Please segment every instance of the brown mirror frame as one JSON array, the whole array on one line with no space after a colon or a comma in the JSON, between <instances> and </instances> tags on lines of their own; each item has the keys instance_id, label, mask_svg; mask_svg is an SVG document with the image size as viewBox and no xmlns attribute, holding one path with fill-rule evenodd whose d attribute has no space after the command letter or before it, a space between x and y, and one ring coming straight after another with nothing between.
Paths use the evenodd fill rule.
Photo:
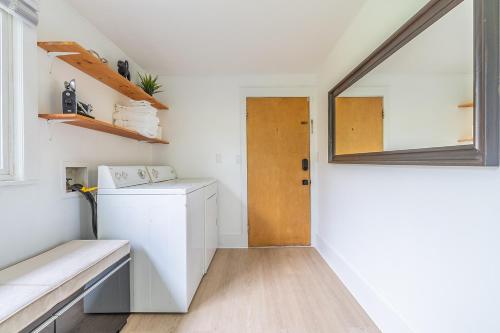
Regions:
<instances>
[{"instance_id":1,"label":"brown mirror frame","mask_svg":"<svg viewBox=\"0 0 500 333\"><path fill-rule=\"evenodd\" d=\"M499 37L500 33L499 16L499 0L474 0L474 144L381 152L340 155L335 155L335 98L385 60L446 14L464 0L432 0L389 38L328 93L329 121L329 163L364 164L425 165L489 166L499 166L499 160Z\"/></svg>"}]
</instances>

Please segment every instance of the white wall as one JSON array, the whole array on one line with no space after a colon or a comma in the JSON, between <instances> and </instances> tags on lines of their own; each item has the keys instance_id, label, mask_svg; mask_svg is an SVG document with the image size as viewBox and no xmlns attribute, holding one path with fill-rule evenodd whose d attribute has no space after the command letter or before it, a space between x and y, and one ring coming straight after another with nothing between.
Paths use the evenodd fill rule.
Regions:
<instances>
[{"instance_id":1,"label":"white wall","mask_svg":"<svg viewBox=\"0 0 500 333\"><path fill-rule=\"evenodd\" d=\"M385 333L417 332L424 333L500 332L500 318L497 313L500 306L500 267L496 255L500 250L500 244L497 237L500 232L498 205L500 194L500 170L495 168L391 166L336 165L327 163L327 91L331 88L424 4L425 0L411 1L389 0L384 1L368 0L356 19L333 49L321 72L319 98L319 141L320 160L318 168L319 181L319 219L318 234L320 251L357 299Z\"/></svg>"},{"instance_id":2,"label":"white wall","mask_svg":"<svg viewBox=\"0 0 500 333\"><path fill-rule=\"evenodd\" d=\"M0 236L0 268L21 260L71 239L90 237L90 219L88 204L76 195L65 196L62 189L63 175L61 171L63 161L84 162L89 165L91 183L96 184L96 165L105 163L150 164L152 150L151 145L127 139L62 124L50 124L37 118L38 113L61 113L60 98L64 80L76 78L78 94L82 99L91 103L96 107L96 115L98 119L111 120L112 105L123 97L111 89L59 60L54 60L50 75L50 61L45 51L36 48L36 40L74 40L103 54L114 67L118 58L126 58L122 51L100 33L63 0L41 0L40 24L37 31L26 30L25 52L28 66L24 71L26 90L33 96L27 99L25 107L25 155L26 177L29 181L22 185L0 186L1 231ZM132 62L132 68L141 69Z\"/></svg>"},{"instance_id":3,"label":"white wall","mask_svg":"<svg viewBox=\"0 0 500 333\"><path fill-rule=\"evenodd\" d=\"M163 114L164 136L172 142L167 146L155 146L153 152L155 163L172 165L177 171L180 177L216 177L219 182L219 246L224 247L247 247L246 219L242 210L246 195L246 186L242 173L244 169L244 131L244 122L242 123L244 107L244 95L248 94L284 96L302 94L307 95L316 84L315 76L308 75L294 75L290 76L244 76L222 77L161 77L165 92L164 96L171 109ZM216 159L217 153L221 156L220 163ZM314 117L315 110L313 105L311 111Z\"/></svg>"}]
</instances>

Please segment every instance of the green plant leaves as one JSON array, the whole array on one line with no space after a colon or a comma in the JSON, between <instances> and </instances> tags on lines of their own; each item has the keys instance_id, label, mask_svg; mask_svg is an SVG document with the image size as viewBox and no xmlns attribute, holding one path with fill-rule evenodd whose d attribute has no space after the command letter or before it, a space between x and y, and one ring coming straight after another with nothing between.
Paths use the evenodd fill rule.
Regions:
<instances>
[{"instance_id":1,"label":"green plant leaves","mask_svg":"<svg viewBox=\"0 0 500 333\"><path fill-rule=\"evenodd\" d=\"M141 75L139 72L138 75L140 80L136 84L141 88L148 94L152 96L157 93L162 92L162 91L158 89L161 89L162 85L161 85L157 82L158 80L158 76L153 77L151 74L147 74Z\"/></svg>"}]
</instances>

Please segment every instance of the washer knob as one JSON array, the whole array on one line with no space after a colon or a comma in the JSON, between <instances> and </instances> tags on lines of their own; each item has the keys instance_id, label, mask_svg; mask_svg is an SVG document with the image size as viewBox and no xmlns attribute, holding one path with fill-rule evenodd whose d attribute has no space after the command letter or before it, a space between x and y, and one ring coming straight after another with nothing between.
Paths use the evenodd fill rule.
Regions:
<instances>
[{"instance_id":1,"label":"washer knob","mask_svg":"<svg viewBox=\"0 0 500 333\"><path fill-rule=\"evenodd\" d=\"M145 179L145 174L144 170L140 169L138 171L138 175L141 179Z\"/></svg>"},{"instance_id":2,"label":"washer knob","mask_svg":"<svg viewBox=\"0 0 500 333\"><path fill-rule=\"evenodd\" d=\"M152 169L152 171L153 177L157 179L159 175L159 174L158 170L154 169Z\"/></svg>"},{"instance_id":3,"label":"washer knob","mask_svg":"<svg viewBox=\"0 0 500 333\"><path fill-rule=\"evenodd\" d=\"M119 172L115 172L115 178L118 180L120 180L122 176Z\"/></svg>"}]
</instances>

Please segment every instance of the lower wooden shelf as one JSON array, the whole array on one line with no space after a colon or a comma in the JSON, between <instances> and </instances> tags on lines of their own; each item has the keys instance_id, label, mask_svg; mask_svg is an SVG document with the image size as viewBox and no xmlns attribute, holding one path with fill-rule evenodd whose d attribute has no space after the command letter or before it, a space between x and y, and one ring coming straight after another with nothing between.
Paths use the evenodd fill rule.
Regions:
<instances>
[{"instance_id":1,"label":"lower wooden shelf","mask_svg":"<svg viewBox=\"0 0 500 333\"><path fill-rule=\"evenodd\" d=\"M75 126L86 128L119 136L134 139L140 141L151 143L168 144L169 142L162 140L147 137L135 131L127 129L122 127L116 126L106 122L98 120L75 114L38 114L39 117L47 120L60 122Z\"/></svg>"},{"instance_id":2,"label":"lower wooden shelf","mask_svg":"<svg viewBox=\"0 0 500 333\"><path fill-rule=\"evenodd\" d=\"M457 139L458 143L464 143L469 142L473 143L474 141L475 140L471 137L465 137L467 138L462 138L458 140Z\"/></svg>"}]
</instances>

